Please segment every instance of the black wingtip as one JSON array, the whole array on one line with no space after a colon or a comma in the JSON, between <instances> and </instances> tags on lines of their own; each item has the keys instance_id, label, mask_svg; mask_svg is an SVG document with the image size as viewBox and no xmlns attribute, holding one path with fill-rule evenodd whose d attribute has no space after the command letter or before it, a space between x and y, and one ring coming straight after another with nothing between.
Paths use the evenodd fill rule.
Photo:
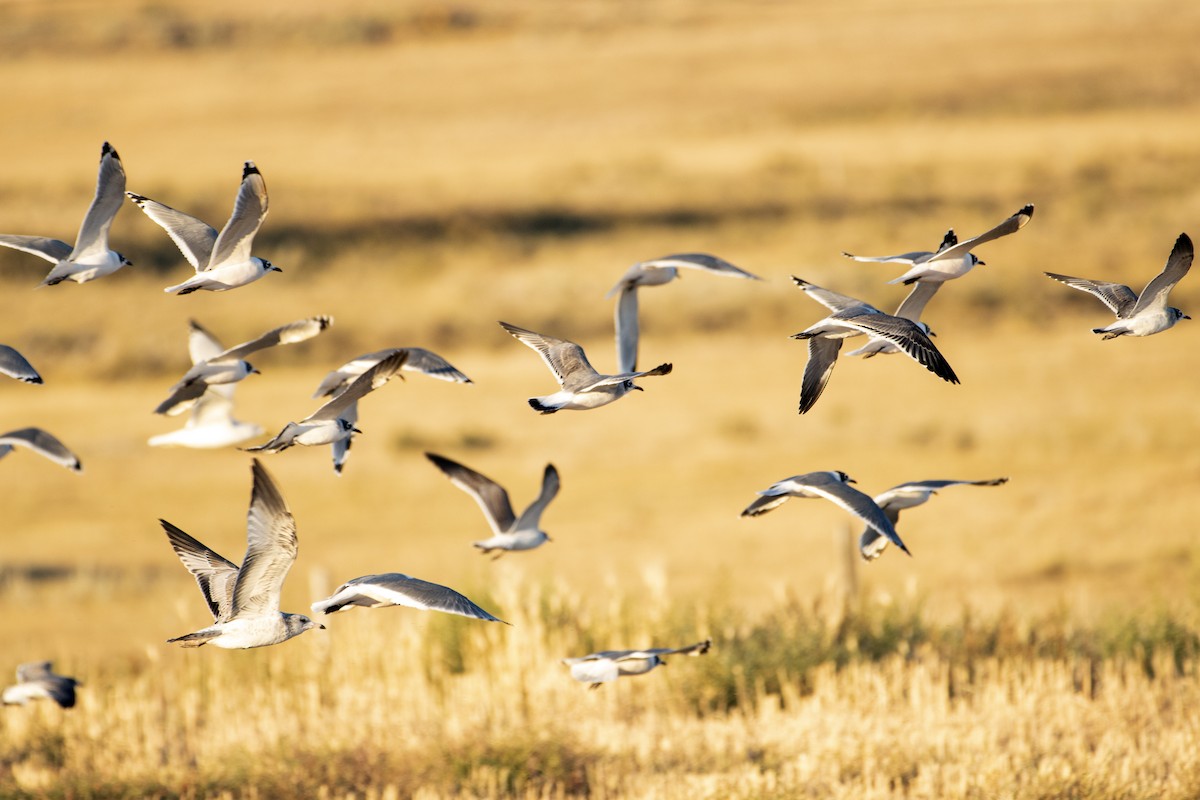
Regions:
<instances>
[{"instance_id":1,"label":"black wingtip","mask_svg":"<svg viewBox=\"0 0 1200 800\"><path fill-rule=\"evenodd\" d=\"M253 161L246 161L244 164L242 177L244 181L249 175L255 174L262 175Z\"/></svg>"},{"instance_id":2,"label":"black wingtip","mask_svg":"<svg viewBox=\"0 0 1200 800\"><path fill-rule=\"evenodd\" d=\"M116 159L120 160L119 155L113 146L107 141L102 143L101 159L110 154Z\"/></svg>"},{"instance_id":3,"label":"black wingtip","mask_svg":"<svg viewBox=\"0 0 1200 800\"><path fill-rule=\"evenodd\" d=\"M1030 203L1022 207L1018 213L1025 216L1032 217L1034 213L1034 204Z\"/></svg>"},{"instance_id":4,"label":"black wingtip","mask_svg":"<svg viewBox=\"0 0 1200 800\"><path fill-rule=\"evenodd\" d=\"M150 198L131 192L127 191L125 194L136 204L140 206Z\"/></svg>"},{"instance_id":5,"label":"black wingtip","mask_svg":"<svg viewBox=\"0 0 1200 800\"><path fill-rule=\"evenodd\" d=\"M44 384L44 380L39 376L33 376L35 377L21 379L25 382L31 384L40 385Z\"/></svg>"}]
</instances>

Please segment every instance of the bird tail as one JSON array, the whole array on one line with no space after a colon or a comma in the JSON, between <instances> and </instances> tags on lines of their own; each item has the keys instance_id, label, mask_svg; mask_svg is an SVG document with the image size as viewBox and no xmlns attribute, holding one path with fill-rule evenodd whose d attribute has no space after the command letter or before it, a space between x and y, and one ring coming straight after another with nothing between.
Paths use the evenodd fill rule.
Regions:
<instances>
[{"instance_id":1,"label":"bird tail","mask_svg":"<svg viewBox=\"0 0 1200 800\"><path fill-rule=\"evenodd\" d=\"M534 409L543 414L552 414L559 410L559 408L542 403L539 398L530 398L528 401L529 405Z\"/></svg>"}]
</instances>

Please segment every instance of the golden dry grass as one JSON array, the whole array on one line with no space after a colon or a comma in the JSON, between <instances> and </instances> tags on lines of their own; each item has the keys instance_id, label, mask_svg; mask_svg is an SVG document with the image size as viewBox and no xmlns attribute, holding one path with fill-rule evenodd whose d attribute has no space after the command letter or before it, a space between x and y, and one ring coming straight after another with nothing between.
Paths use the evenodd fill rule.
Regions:
<instances>
[{"instance_id":1,"label":"golden dry grass","mask_svg":"<svg viewBox=\"0 0 1200 800\"><path fill-rule=\"evenodd\" d=\"M1195 691L1188 678L1145 680L1106 660L1113 690L1086 702L1065 688L1072 665L1019 654L985 669L988 701L927 701L952 666L940 661L865 663L815 678L812 695L772 712L794 681L736 712L690 713L661 673L585 700L556 666L514 677L524 647L549 662L579 646L634 646L657 636L634 612L648 574L662 576L679 602L763 617L786 591L809 598L837 588L845 515L820 503L795 503L759 520L736 515L770 481L810 469L843 468L872 493L909 478L1011 476L1002 489L952 488L901 522L914 559L892 553L859 572L866 602L916 596L927 624L956 626L965 613L1011 614L1031 626L1059 613L1076 630L1164 613L1195 630L1196 332L1189 324L1150 340L1099 342L1087 330L1105 320L1104 308L1040 275L1043 269L1143 284L1161 265L1175 236L1200 217L1194 4L1109 2L754 4L514 2L500 7L411 3L220 3L0 2L0 84L22 123L1 128L0 230L72 237L88 201L100 140L111 140L125 159L131 188L219 223L228 212L242 159L256 159L273 194L258 249L286 271L228 295L168 297L159 290L187 270L160 230L130 207L116 219L113 242L138 265L94 284L33 291L41 262L0 252L0 281L10 302L0 340L25 352L47 379L46 387L4 386L3 426L44 425L83 455L82 479L22 452L10 456L0 563L0 651L12 662L52 656L90 680L76 713L23 709L0 717L0 789L83 793L89 764L111 775L105 789L199 795L240 786L215 760L247 744L242 728L219 736L187 716L224 690L231 708L265 698L280 712L247 718L264 758L235 777L269 788L291 762L281 755L301 739L318 764L303 789L451 793L578 792L580 787L487 771L488 713L585 771L594 796L1188 796L1196 787L1192 725L1177 712ZM515 629L480 632L460 677L426 665L415 679L384 664L437 651L436 624L405 612L349 619L263 655L166 651L161 641L205 622L194 585L169 552L155 519L166 517L233 559L242 553L249 474L244 453L150 450L143 442L173 425L148 413L185 365L185 320L194 316L230 343L314 312L338 318L326 337L261 357L262 372L239 388L239 416L273 429L314 409L307 397L325 370L358 353L391 345L432 346L477 381L467 388L414 378L365 401L362 437L340 481L323 452L289 452L267 460L298 518L302 549L283 606L297 611L348 576L397 569L493 600ZM892 309L903 296L889 267L846 263L838 252L878 253L933 246L948 224L971 236L1028 202L1039 204L1032 225L980 253L990 263L941 293L927 315L964 384L946 386L901 358L844 362L811 414L794 414L805 348L786 338L822 313L787 281L793 273ZM643 363L674 362L675 372L609 409L540 419L523 402L553 385L542 364L495 325L497 318L579 340L603 370L613 363L608 289L629 262L687 249L715 252L769 279L760 285L695 276L643 294ZM484 530L476 507L424 460L422 450L443 452L503 482L519 506L532 498L544 463L560 467L564 489L544 519L554 544L491 564L468 550ZM411 709L410 725L466 755L460 784L387 762L389 779L355 785L349 756L380 736L390 719L318 747L312 740L371 703L375 690ZM578 594L579 631L560 635L521 603L556 580ZM22 742L61 735L69 762L60 774L21 752ZM334 653L368 676L370 692L331 686ZM1172 303L1200 313L1200 295L1185 279ZM39 565L73 570L70 578L41 582L24 576ZM157 714L156 743L136 738L144 714ZM411 743L400 760L438 758L427 744ZM890 753L886 745L916 727L923 737ZM591 603L623 605L625 616L607 620ZM251 679L260 671L281 677L278 689Z\"/></svg>"}]
</instances>

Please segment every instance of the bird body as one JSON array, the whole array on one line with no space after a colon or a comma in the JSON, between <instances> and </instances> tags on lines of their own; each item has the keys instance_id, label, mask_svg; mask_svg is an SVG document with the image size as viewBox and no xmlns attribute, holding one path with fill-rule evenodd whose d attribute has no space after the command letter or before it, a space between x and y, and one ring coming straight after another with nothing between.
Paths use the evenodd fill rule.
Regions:
<instances>
[{"instance_id":1,"label":"bird body","mask_svg":"<svg viewBox=\"0 0 1200 800\"><path fill-rule=\"evenodd\" d=\"M17 684L5 688L0 696L0 702L6 705L24 705L31 700L42 699L50 699L63 708L73 708L76 702L76 687L81 683L74 678L53 673L52 661L25 663L18 667L16 672Z\"/></svg>"}]
</instances>

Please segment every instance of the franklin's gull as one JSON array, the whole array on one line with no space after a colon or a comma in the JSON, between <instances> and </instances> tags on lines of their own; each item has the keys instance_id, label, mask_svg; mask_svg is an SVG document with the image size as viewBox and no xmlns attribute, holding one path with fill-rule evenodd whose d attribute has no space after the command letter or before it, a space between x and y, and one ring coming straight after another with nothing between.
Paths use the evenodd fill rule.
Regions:
<instances>
[{"instance_id":1,"label":"franklin's gull","mask_svg":"<svg viewBox=\"0 0 1200 800\"><path fill-rule=\"evenodd\" d=\"M1169 292L1189 271L1194 256L1193 245L1189 237L1184 232L1177 239L1163 270L1147 284L1140 295L1136 295L1130 287L1122 284L1090 280L1046 272L1047 276L1074 288L1087 292L1101 300L1117 316L1117 320L1107 326L1093 329L1093 333L1102 334L1105 340L1127 335L1139 337L1152 335L1170 329L1181 319L1192 319L1180 309L1166 305Z\"/></svg>"},{"instance_id":2,"label":"franklin's gull","mask_svg":"<svg viewBox=\"0 0 1200 800\"><path fill-rule=\"evenodd\" d=\"M95 196L83 220L74 246L53 238L19 235L0 235L0 245L16 249L39 257L55 265L40 285L55 285L65 280L72 280L81 284L111 274L122 267L132 264L123 255L109 248L109 233L114 217L120 209L126 181L124 169L118 153L107 141L102 146Z\"/></svg>"},{"instance_id":3,"label":"franklin's gull","mask_svg":"<svg viewBox=\"0 0 1200 800\"><path fill-rule=\"evenodd\" d=\"M0 434L0 458L6 456L16 447L26 448L77 473L83 472L79 458L65 446L62 442L45 430L35 427L29 427Z\"/></svg>"},{"instance_id":4,"label":"franklin's gull","mask_svg":"<svg viewBox=\"0 0 1200 800\"><path fill-rule=\"evenodd\" d=\"M63 708L73 708L76 702L76 687L82 683L74 678L56 674L52 670L52 661L24 663L16 669L17 684L5 688L0 696L0 702L6 705L25 705L28 701L36 699L50 699Z\"/></svg>"},{"instance_id":5,"label":"franklin's gull","mask_svg":"<svg viewBox=\"0 0 1200 800\"><path fill-rule=\"evenodd\" d=\"M538 498L527 507L519 518L515 515L507 491L493 480L463 465L442 456L426 452L426 457L448 477L453 484L470 495L480 507L494 534L491 538L473 544L485 554L498 550L493 560L508 551L532 549L551 539L545 532L539 529L541 515L560 489L560 480L556 468L548 463L544 471L542 488Z\"/></svg>"},{"instance_id":6,"label":"franklin's gull","mask_svg":"<svg viewBox=\"0 0 1200 800\"><path fill-rule=\"evenodd\" d=\"M369 608L396 606L438 611L476 619L506 623L483 609L463 595L447 587L399 573L386 573L355 578L343 584L329 598L312 603L313 613L332 614L340 610L361 606Z\"/></svg>"},{"instance_id":7,"label":"franklin's gull","mask_svg":"<svg viewBox=\"0 0 1200 800\"><path fill-rule=\"evenodd\" d=\"M697 656L707 653L712 643L711 638L701 642L681 648L658 648L639 650L602 651L581 657L565 658L561 661L570 667L571 677L578 681L590 683L589 689L597 689L605 682L613 681L622 676L643 674L659 666L667 666L664 656L677 654L692 656Z\"/></svg>"},{"instance_id":8,"label":"franklin's gull","mask_svg":"<svg viewBox=\"0 0 1200 800\"><path fill-rule=\"evenodd\" d=\"M126 193L154 222L164 229L196 271L194 276L177 285L168 287L163 291L184 295L198 290L225 291L251 283L272 271L283 272L268 260L251 256L252 242L268 211L268 196L264 180L254 162L246 161L243 168L242 180L231 217L220 233L201 220L141 195Z\"/></svg>"},{"instance_id":9,"label":"franklin's gull","mask_svg":"<svg viewBox=\"0 0 1200 800\"><path fill-rule=\"evenodd\" d=\"M863 520L873 530L885 537L911 556L895 529L893 522L870 496L850 486L855 481L842 471L817 471L786 478L759 492L759 497L740 513L742 517L757 516L772 510L792 497L803 498L823 498L829 500Z\"/></svg>"},{"instance_id":10,"label":"franklin's gull","mask_svg":"<svg viewBox=\"0 0 1200 800\"><path fill-rule=\"evenodd\" d=\"M1008 481L1007 476L995 479L971 481L967 480L930 480L910 482L895 486L877 495L873 499L893 525L898 522L900 511L918 506L926 502L941 488L958 485L991 486L1002 485ZM879 557L887 546L889 541L868 525L860 537L860 552L864 560L873 560Z\"/></svg>"},{"instance_id":11,"label":"franklin's gull","mask_svg":"<svg viewBox=\"0 0 1200 800\"><path fill-rule=\"evenodd\" d=\"M642 390L633 381L640 377L670 374L673 366L668 362L647 371L637 372L625 372L615 375L603 375L597 372L589 362L581 346L572 342L528 330L500 321L502 327L521 342L540 354L562 389L553 395L530 398L527 403L542 414L551 414L561 410L582 410L596 408L613 402L633 390Z\"/></svg>"},{"instance_id":12,"label":"franklin's gull","mask_svg":"<svg viewBox=\"0 0 1200 800\"><path fill-rule=\"evenodd\" d=\"M41 376L22 354L10 346L0 344L0 372L13 378L30 384L43 384L44 382Z\"/></svg>"}]
</instances>

